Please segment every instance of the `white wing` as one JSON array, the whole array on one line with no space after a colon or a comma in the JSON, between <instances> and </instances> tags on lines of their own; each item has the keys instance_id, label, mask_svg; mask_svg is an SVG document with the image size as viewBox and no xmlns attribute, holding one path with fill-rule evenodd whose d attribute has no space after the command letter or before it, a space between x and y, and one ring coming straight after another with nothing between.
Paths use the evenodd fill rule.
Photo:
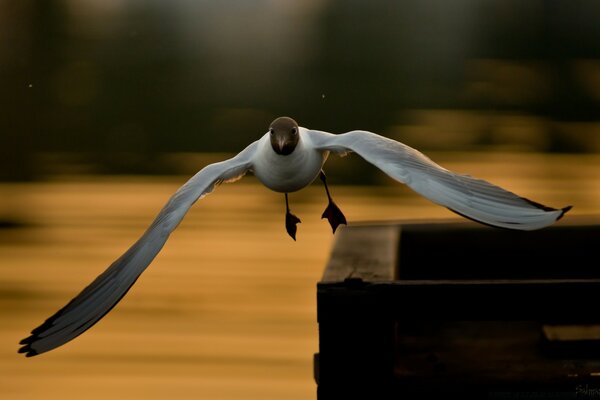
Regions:
<instances>
[{"instance_id":1,"label":"white wing","mask_svg":"<svg viewBox=\"0 0 600 400\"><path fill-rule=\"evenodd\" d=\"M550 208L517 195L483 180L464 175L456 174L443 168L415 149L393 140L365 131L354 131L338 135L317 131L306 130L314 146L319 150L339 153L354 152L396 180L407 185L415 191L432 201L446 207L459 214L482 223L498 227L521 230L532 230L542 228L551 224L562 217L571 207L560 209Z\"/></svg>"},{"instance_id":2,"label":"white wing","mask_svg":"<svg viewBox=\"0 0 600 400\"><path fill-rule=\"evenodd\" d=\"M23 346L19 349L19 353L25 353L29 357L51 350L73 339L91 327L112 309L128 291L140 275L152 261L162 248L171 233L178 225L189 209L196 201L209 193L221 182L232 181L241 178L252 166L252 159L257 143L256 141L232 159L206 166L181 187L170 199L141 238L80 293L65 306L32 331L30 336L20 342Z\"/></svg>"}]
</instances>

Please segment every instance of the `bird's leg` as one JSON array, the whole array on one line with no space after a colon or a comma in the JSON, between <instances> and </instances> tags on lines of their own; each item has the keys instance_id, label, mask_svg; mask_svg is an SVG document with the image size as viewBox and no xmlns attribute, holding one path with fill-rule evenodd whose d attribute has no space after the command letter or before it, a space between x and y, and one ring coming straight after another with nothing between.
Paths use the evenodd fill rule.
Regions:
<instances>
[{"instance_id":1,"label":"bird's leg","mask_svg":"<svg viewBox=\"0 0 600 400\"><path fill-rule=\"evenodd\" d=\"M326 175L322 169L320 173L320 178L324 185L328 199L328 205L323 213L321 218L327 218L331 226L334 234L339 225L342 224L347 225L346 218L342 212L332 199L328 188L326 180Z\"/></svg>"},{"instance_id":2,"label":"bird's leg","mask_svg":"<svg viewBox=\"0 0 600 400\"><path fill-rule=\"evenodd\" d=\"M301 223L301 220L296 216L290 212L288 200L288 195L289 194L285 193L286 209L286 214L285 223L286 229L288 233L292 238L292 239L296 240L296 236L297 228L296 224Z\"/></svg>"}]
</instances>

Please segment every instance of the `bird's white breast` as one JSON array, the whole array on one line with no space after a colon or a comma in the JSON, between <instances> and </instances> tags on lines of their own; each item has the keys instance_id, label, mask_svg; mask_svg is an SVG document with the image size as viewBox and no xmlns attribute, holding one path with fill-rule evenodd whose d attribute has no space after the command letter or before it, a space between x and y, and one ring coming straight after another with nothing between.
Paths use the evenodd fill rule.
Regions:
<instances>
[{"instance_id":1,"label":"bird's white breast","mask_svg":"<svg viewBox=\"0 0 600 400\"><path fill-rule=\"evenodd\" d=\"M259 143L257 151L253 160L253 170L254 174L265 186L274 191L287 193L297 191L309 185L318 175L329 153L319 151L313 148L309 138L303 134L304 128L300 128L300 141L292 153L288 155L279 155L273 150L268 133L262 137Z\"/></svg>"}]
</instances>

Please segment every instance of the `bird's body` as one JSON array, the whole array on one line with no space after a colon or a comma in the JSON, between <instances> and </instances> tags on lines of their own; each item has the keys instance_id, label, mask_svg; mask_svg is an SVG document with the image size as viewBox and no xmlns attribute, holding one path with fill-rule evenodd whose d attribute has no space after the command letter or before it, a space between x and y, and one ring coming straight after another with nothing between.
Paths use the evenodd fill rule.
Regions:
<instances>
[{"instance_id":1,"label":"bird's body","mask_svg":"<svg viewBox=\"0 0 600 400\"><path fill-rule=\"evenodd\" d=\"M329 155L329 151L322 151L315 149L314 145L310 139L306 129L300 127L299 132L301 139L293 152L287 155L277 154L273 149L270 143L270 133L265 134L257 143L256 153L253 158L252 165L252 172L261 183L268 188L276 192L287 193L295 192L302 189L310 184L316 179Z\"/></svg>"},{"instance_id":2,"label":"bird's body","mask_svg":"<svg viewBox=\"0 0 600 400\"><path fill-rule=\"evenodd\" d=\"M235 181L251 170L266 187L274 191L285 193L286 205L286 230L295 240L296 224L301 221L289 211L287 194L305 188L319 175L324 184L329 203L322 217L328 219L334 232L339 224L346 224L345 217L331 198L322 168L330 153L344 154L354 152L396 180L407 185L428 199L466 217L488 225L517 230L532 230L548 226L563 216L570 208L554 209L526 199L490 183L465 175L456 174L441 167L413 148L367 131L353 131L338 135L299 127L292 118L282 117L274 120L267 133L231 159L206 166L175 192L140 239L70 302L33 331L30 336L22 340L19 352L32 356L54 349L78 336L96 323L118 303L160 251L170 235L194 203L209 193L220 183Z\"/></svg>"}]
</instances>

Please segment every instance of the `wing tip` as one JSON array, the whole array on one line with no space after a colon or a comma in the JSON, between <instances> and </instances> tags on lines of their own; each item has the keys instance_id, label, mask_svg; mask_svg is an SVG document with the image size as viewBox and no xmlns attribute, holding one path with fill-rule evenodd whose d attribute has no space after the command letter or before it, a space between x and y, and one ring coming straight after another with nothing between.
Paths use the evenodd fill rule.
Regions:
<instances>
[{"instance_id":1,"label":"wing tip","mask_svg":"<svg viewBox=\"0 0 600 400\"><path fill-rule=\"evenodd\" d=\"M70 324L66 326L71 328L70 334L63 337L61 341L57 342L51 346L46 348L46 345L41 347L45 347L41 351L32 348L32 345L39 340L47 338L48 334L47 331L55 326L57 319L63 316L67 312L69 307L77 298L72 299L69 303L43 322L42 324L32 330L30 335L18 343L23 346L19 348L18 353L26 353L25 357L32 357L56 348L72 340L93 326L109 312L113 309L128 292L137 280L137 276L131 283L115 301L110 304L108 308L101 313L89 319L78 325ZM85 325L87 325L82 331L78 330ZM56 333L55 331L52 335Z\"/></svg>"},{"instance_id":2,"label":"wing tip","mask_svg":"<svg viewBox=\"0 0 600 400\"><path fill-rule=\"evenodd\" d=\"M23 346L19 348L18 353L26 353L25 356L30 357L35 356L40 354L39 351L32 348L32 345L39 340L43 338L45 332L49 329L54 326L56 319L62 315L64 310L67 307L65 306L38 326L31 331L29 336L21 340L19 344ZM40 353L45 352L45 350Z\"/></svg>"},{"instance_id":3,"label":"wing tip","mask_svg":"<svg viewBox=\"0 0 600 400\"><path fill-rule=\"evenodd\" d=\"M18 349L18 353L25 353L25 357L31 357L40 354L38 351L32 348L32 345L41 338L40 334L44 332L49 328L53 326L53 322L60 314L61 316L62 309L50 318L49 318L40 325L32 330L30 335L19 342L19 345L23 345Z\"/></svg>"},{"instance_id":4,"label":"wing tip","mask_svg":"<svg viewBox=\"0 0 600 400\"><path fill-rule=\"evenodd\" d=\"M449 207L446 207L451 211L465 218L490 227L504 229L515 230L531 230L518 226L522 225L517 222L510 223L513 227L504 226L495 224L490 222L483 221L465 214ZM574 207L571 205L558 209L553 208L542 205L542 204L531 201L525 198L522 198L529 203L544 211L549 212L559 212L559 214L556 218L554 222L559 220L569 211ZM509 225L509 221L504 223Z\"/></svg>"},{"instance_id":5,"label":"wing tip","mask_svg":"<svg viewBox=\"0 0 600 400\"><path fill-rule=\"evenodd\" d=\"M23 354L27 357L31 357L35 356L39 354L38 350L33 349L32 346L34 343L40 339L39 332L36 332L41 326L32 331L30 335L19 342L20 347L17 352L20 354Z\"/></svg>"},{"instance_id":6,"label":"wing tip","mask_svg":"<svg viewBox=\"0 0 600 400\"><path fill-rule=\"evenodd\" d=\"M571 205L567 205L569 206L564 207L561 209L560 210L561 212L559 216L557 217L556 221L560 220L565 214L573 208L573 206ZM559 211L558 209L557 211Z\"/></svg>"},{"instance_id":7,"label":"wing tip","mask_svg":"<svg viewBox=\"0 0 600 400\"><path fill-rule=\"evenodd\" d=\"M32 336L29 337L25 339L24 339L19 343L24 345L18 349L18 354L23 354L24 352L25 357L29 358L38 355L39 353L34 349L31 346L32 342L36 339Z\"/></svg>"},{"instance_id":8,"label":"wing tip","mask_svg":"<svg viewBox=\"0 0 600 400\"><path fill-rule=\"evenodd\" d=\"M553 208L532 200L524 197L520 197L523 201L527 202L530 205L541 210L549 212L559 211L559 209ZM569 206L564 208L570 208L571 206Z\"/></svg>"},{"instance_id":9,"label":"wing tip","mask_svg":"<svg viewBox=\"0 0 600 400\"><path fill-rule=\"evenodd\" d=\"M565 214L573 208L573 206L571 205L558 209L552 207L546 206L542 204L523 197L520 197L529 204L537 208L547 212L559 212L559 214L556 219L555 221L557 221L561 219Z\"/></svg>"}]
</instances>

